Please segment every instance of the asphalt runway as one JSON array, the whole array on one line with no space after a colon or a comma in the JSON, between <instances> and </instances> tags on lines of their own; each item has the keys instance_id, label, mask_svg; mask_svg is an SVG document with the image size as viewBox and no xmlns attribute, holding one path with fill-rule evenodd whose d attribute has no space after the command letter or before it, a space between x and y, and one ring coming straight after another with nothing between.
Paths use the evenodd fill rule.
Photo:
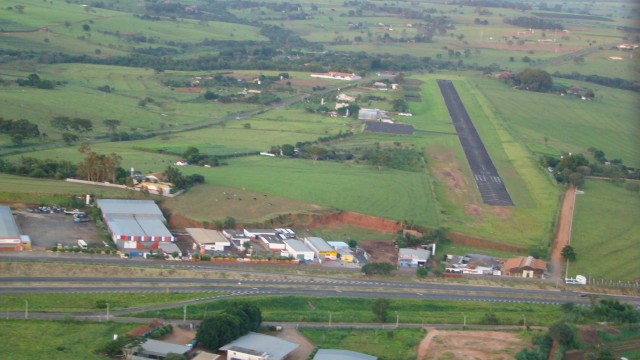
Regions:
<instances>
[{"instance_id":1,"label":"asphalt runway","mask_svg":"<svg viewBox=\"0 0 640 360\"><path fill-rule=\"evenodd\" d=\"M484 202L489 205L509 206L513 206L514 204L506 188L466 110L452 82L448 80L437 80L438 84L454 125L474 177L476 183Z\"/></svg>"}]
</instances>

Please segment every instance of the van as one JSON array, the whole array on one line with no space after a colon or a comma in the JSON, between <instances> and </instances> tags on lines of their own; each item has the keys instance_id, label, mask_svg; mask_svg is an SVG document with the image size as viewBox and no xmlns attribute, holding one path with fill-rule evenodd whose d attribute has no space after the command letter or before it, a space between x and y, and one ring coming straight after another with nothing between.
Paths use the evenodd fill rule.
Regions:
<instances>
[{"instance_id":1,"label":"van","mask_svg":"<svg viewBox=\"0 0 640 360\"><path fill-rule=\"evenodd\" d=\"M87 244L84 240L80 239L77 242L78 246L82 249L84 250L88 249L88 245Z\"/></svg>"}]
</instances>

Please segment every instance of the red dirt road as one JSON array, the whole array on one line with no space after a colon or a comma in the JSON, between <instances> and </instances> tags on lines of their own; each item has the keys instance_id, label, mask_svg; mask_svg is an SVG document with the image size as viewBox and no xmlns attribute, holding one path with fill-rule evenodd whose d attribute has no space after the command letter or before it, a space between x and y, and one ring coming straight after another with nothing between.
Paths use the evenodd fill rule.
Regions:
<instances>
[{"instance_id":1,"label":"red dirt road","mask_svg":"<svg viewBox=\"0 0 640 360\"><path fill-rule=\"evenodd\" d=\"M561 254L562 248L570 243L572 223L576 196L576 187L570 184L565 193L558 221L551 254L552 268L552 275L554 279L562 278L563 258Z\"/></svg>"}]
</instances>

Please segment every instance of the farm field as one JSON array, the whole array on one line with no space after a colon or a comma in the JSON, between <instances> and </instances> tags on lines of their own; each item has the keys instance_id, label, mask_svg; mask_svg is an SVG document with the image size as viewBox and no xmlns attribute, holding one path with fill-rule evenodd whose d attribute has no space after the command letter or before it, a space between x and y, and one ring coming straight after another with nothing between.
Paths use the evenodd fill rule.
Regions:
<instances>
[{"instance_id":1,"label":"farm field","mask_svg":"<svg viewBox=\"0 0 640 360\"><path fill-rule=\"evenodd\" d=\"M637 192L633 193L608 181L588 179L581 189L585 193L577 195L572 230L571 243L577 254L577 260L569 265L569 273L572 277L578 274L600 279L630 281L638 281L640 277L640 269L634 259L640 257L640 249L637 245L640 228L637 216L640 212L640 197Z\"/></svg>"},{"instance_id":2,"label":"farm field","mask_svg":"<svg viewBox=\"0 0 640 360\"><path fill-rule=\"evenodd\" d=\"M11 358L23 360L40 358L45 354L48 359L57 360L63 360L74 359L83 360L104 359L95 351L110 342L115 334L122 335L140 325L138 324L107 322L96 323L92 322L60 321L32 320L9 320L1 319L0 324L3 330L3 341L0 345L0 354L11 354Z\"/></svg>"},{"instance_id":3,"label":"farm field","mask_svg":"<svg viewBox=\"0 0 640 360\"><path fill-rule=\"evenodd\" d=\"M509 303L494 304L487 302L426 300L412 299L390 299L388 324L395 325L397 311L400 323L427 324L432 323L463 324L462 312L467 315L467 324L478 324L487 312L492 312L498 316L501 324L518 324L525 313L528 324L544 326L554 323L561 315L561 306L531 304ZM374 299L364 299L337 297L266 296L246 298L242 301L257 305L261 310L264 321L307 322L329 322L329 311L331 311L333 323L348 322L359 322L368 323L375 322L372 306ZM189 306L188 310L189 318L200 320L206 311L210 312L222 309L235 301L222 299L211 303ZM183 307L159 311L169 318L181 319L183 315ZM147 317L157 317L156 311L135 315Z\"/></svg>"},{"instance_id":4,"label":"farm field","mask_svg":"<svg viewBox=\"0 0 640 360\"><path fill-rule=\"evenodd\" d=\"M377 356L379 360L412 360L416 359L417 350L417 346L424 336L426 331L419 329L393 329L389 330L353 329L314 329L304 328L299 331L320 349L341 349L364 353Z\"/></svg>"}]
</instances>

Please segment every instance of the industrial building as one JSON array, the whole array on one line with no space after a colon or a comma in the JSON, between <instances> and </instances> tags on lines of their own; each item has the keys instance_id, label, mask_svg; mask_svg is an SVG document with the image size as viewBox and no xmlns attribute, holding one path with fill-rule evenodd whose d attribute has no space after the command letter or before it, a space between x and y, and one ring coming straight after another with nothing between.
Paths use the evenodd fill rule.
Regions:
<instances>
[{"instance_id":1,"label":"industrial building","mask_svg":"<svg viewBox=\"0 0 640 360\"><path fill-rule=\"evenodd\" d=\"M14 250L18 251L23 250L22 242L23 240L28 242L28 237L21 236L21 232L17 224L9 206L0 205L0 251L10 250Z\"/></svg>"},{"instance_id":2,"label":"industrial building","mask_svg":"<svg viewBox=\"0 0 640 360\"><path fill-rule=\"evenodd\" d=\"M300 346L296 343L290 342L277 337L251 332L222 347L219 350L227 352L227 359L250 360L281 360L286 358L288 354L292 352Z\"/></svg>"},{"instance_id":3,"label":"industrial building","mask_svg":"<svg viewBox=\"0 0 640 360\"><path fill-rule=\"evenodd\" d=\"M120 250L132 256L138 256L155 251L161 250L160 243L165 242L173 243L176 240L166 226L166 221L161 211L154 201L150 200L129 200L107 199L98 199L96 202L99 209L101 210L103 219L112 236L114 242Z\"/></svg>"},{"instance_id":4,"label":"industrial building","mask_svg":"<svg viewBox=\"0 0 640 360\"><path fill-rule=\"evenodd\" d=\"M315 257L314 251L310 248L303 242L299 240L291 239L286 239L288 240L283 240L287 253L291 256L299 260L308 261L313 261Z\"/></svg>"},{"instance_id":5,"label":"industrial building","mask_svg":"<svg viewBox=\"0 0 640 360\"><path fill-rule=\"evenodd\" d=\"M401 248L399 251L399 258L398 262L400 267L409 267L413 268L422 267L426 266L426 264L431 254L431 252L427 250L418 248L418 249L405 248Z\"/></svg>"},{"instance_id":6,"label":"industrial building","mask_svg":"<svg viewBox=\"0 0 640 360\"><path fill-rule=\"evenodd\" d=\"M186 230L195 242L199 247L201 251L216 251L221 252L227 250L231 246L231 242L219 231L200 228L186 228Z\"/></svg>"},{"instance_id":7,"label":"industrial building","mask_svg":"<svg viewBox=\"0 0 640 360\"><path fill-rule=\"evenodd\" d=\"M313 360L377 360L378 358L370 355L352 351L347 350L333 349L319 349L313 358Z\"/></svg>"},{"instance_id":8,"label":"industrial building","mask_svg":"<svg viewBox=\"0 0 640 360\"><path fill-rule=\"evenodd\" d=\"M335 261L337 258L337 251L327 243L324 239L317 237L309 237L304 239L304 243L310 247L314 252L319 261Z\"/></svg>"}]
</instances>

